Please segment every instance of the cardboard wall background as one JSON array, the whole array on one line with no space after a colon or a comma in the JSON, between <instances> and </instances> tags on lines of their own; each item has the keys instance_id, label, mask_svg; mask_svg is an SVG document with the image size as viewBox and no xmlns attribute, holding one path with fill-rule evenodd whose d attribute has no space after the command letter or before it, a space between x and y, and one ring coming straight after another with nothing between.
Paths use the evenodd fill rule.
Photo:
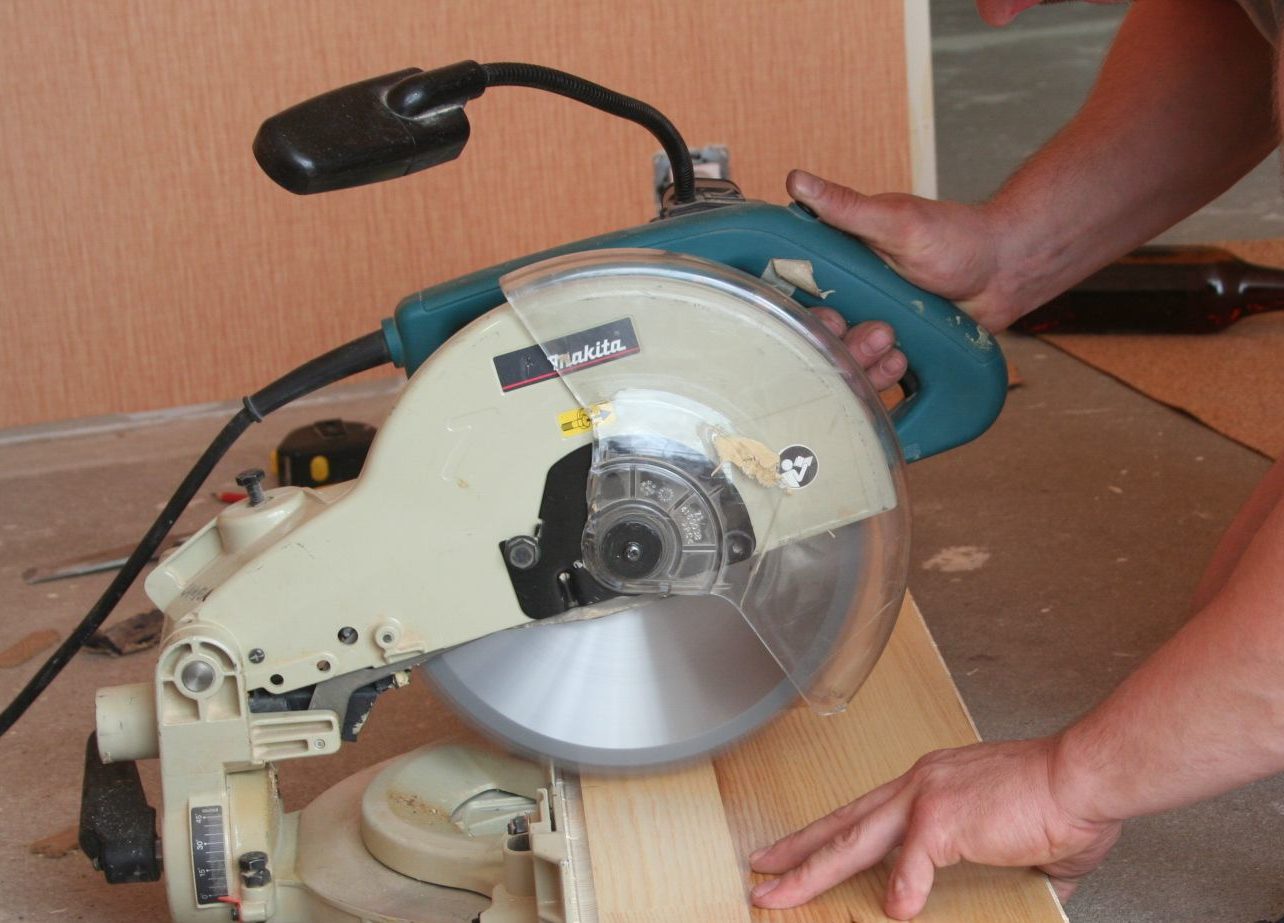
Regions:
<instances>
[{"instance_id":1,"label":"cardboard wall background","mask_svg":"<svg viewBox=\"0 0 1284 923\"><path fill-rule=\"evenodd\" d=\"M469 106L474 136L460 161L396 183L301 199L278 189L258 171L249 149L259 121L295 101L344 83L410 66L431 67L461 59L524 60L557 66L645 99L667 112L692 144L729 143L735 176L749 195L782 202L785 171L802 165L867 189L909 189L911 176L904 28L906 0L803 0L786 3L547 0L452 2L304 0L0 0L0 312L1 426L235 398L323 350L374 328L403 295L433 283L556 243L645 221L651 217L650 158L659 146L641 129L563 100L524 89L496 89Z\"/></svg>"}]
</instances>

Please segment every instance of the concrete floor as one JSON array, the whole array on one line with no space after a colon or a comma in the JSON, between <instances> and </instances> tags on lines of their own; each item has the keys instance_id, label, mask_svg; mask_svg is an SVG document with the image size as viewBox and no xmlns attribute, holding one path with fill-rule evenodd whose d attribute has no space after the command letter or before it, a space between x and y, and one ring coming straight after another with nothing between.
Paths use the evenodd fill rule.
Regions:
<instances>
[{"instance_id":1,"label":"concrete floor","mask_svg":"<svg viewBox=\"0 0 1284 923\"><path fill-rule=\"evenodd\" d=\"M1030 9L1002 30L989 27L977 16L974 0L931 0L936 128L940 198L977 202L991 195L1015 168L1073 116L1091 89L1099 64L1128 6L1115 4L1065 3ZM1231 190L1160 238L1173 243L1284 237L1284 201L1281 197L1281 160L1274 153Z\"/></svg>"}]
</instances>

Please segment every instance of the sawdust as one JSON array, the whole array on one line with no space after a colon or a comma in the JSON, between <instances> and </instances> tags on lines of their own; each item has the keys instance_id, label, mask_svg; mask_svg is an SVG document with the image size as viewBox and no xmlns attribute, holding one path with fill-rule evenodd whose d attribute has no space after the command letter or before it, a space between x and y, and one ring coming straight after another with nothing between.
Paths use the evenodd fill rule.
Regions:
<instances>
[{"instance_id":1,"label":"sawdust","mask_svg":"<svg viewBox=\"0 0 1284 923\"><path fill-rule=\"evenodd\" d=\"M434 825L448 825L452 822L450 816L418 795L410 792L391 790L388 795L388 802L394 814L404 819L421 824Z\"/></svg>"},{"instance_id":2,"label":"sawdust","mask_svg":"<svg viewBox=\"0 0 1284 923\"><path fill-rule=\"evenodd\" d=\"M780 485L779 462L778 454L759 441L743 436L729 436L716 433L713 437L714 448L720 463L730 463L764 487L774 487Z\"/></svg>"},{"instance_id":3,"label":"sawdust","mask_svg":"<svg viewBox=\"0 0 1284 923\"><path fill-rule=\"evenodd\" d=\"M9 647L0 652L0 668L13 668L21 665L56 643L59 639L59 633L52 629L43 629L30 633Z\"/></svg>"},{"instance_id":4,"label":"sawdust","mask_svg":"<svg viewBox=\"0 0 1284 923\"><path fill-rule=\"evenodd\" d=\"M935 570L947 573L956 573L974 571L984 566L991 556L989 551L977 546L950 546L940 550L933 556L923 563L922 568L926 570Z\"/></svg>"}]
</instances>

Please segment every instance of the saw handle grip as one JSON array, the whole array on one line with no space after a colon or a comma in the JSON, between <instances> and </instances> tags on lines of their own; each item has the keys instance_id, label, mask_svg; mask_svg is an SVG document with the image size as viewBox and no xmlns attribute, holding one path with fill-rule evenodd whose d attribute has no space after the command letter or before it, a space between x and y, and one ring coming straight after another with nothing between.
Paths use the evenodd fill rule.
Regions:
<instances>
[{"instance_id":1,"label":"saw handle grip","mask_svg":"<svg viewBox=\"0 0 1284 923\"><path fill-rule=\"evenodd\" d=\"M799 240L812 251L811 261L819 289L833 293L821 298L798 290L792 296L806 307L824 306L836 310L849 325L875 320L890 323L909 366L902 384L906 397L889 413L908 462L962 445L984 432L997 417L1004 403L1008 381L1005 361L994 337L953 303L907 282L861 241L820 221L811 211L795 204L784 210L799 223Z\"/></svg>"},{"instance_id":2,"label":"saw handle grip","mask_svg":"<svg viewBox=\"0 0 1284 923\"><path fill-rule=\"evenodd\" d=\"M412 373L443 342L469 322L504 302L498 278L524 265L563 254L608 248L652 248L689 254L724 264L760 277L774 258L810 260L819 290L833 290L825 299L797 290L792 297L806 307L824 306L836 309L850 324L877 319L891 324L908 362L906 397L890 414L906 460L914 461L966 443L986 430L1001 411L1007 388L1006 364L994 338L954 305L905 281L864 244L798 208L749 202L689 214L588 239L496 266L422 291L403 300L382 328L394 363Z\"/></svg>"}]
</instances>

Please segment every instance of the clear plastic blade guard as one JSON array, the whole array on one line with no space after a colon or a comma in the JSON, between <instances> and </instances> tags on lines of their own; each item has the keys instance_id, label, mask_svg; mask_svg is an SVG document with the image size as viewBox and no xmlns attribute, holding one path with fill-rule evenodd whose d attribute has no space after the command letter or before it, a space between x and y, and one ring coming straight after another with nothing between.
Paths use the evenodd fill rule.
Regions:
<instances>
[{"instance_id":1,"label":"clear plastic blade guard","mask_svg":"<svg viewBox=\"0 0 1284 923\"><path fill-rule=\"evenodd\" d=\"M623 594L635 594L642 610L659 595L718 596L733 604L812 708L824 713L843 709L872 669L894 625L906 584L908 526L902 455L878 397L844 347L800 306L760 280L713 262L658 250L602 250L556 258L512 272L500 281L510 306L542 349L573 402L593 421L593 461L588 485L589 519L583 543L584 563L599 582Z\"/></svg>"}]
</instances>

